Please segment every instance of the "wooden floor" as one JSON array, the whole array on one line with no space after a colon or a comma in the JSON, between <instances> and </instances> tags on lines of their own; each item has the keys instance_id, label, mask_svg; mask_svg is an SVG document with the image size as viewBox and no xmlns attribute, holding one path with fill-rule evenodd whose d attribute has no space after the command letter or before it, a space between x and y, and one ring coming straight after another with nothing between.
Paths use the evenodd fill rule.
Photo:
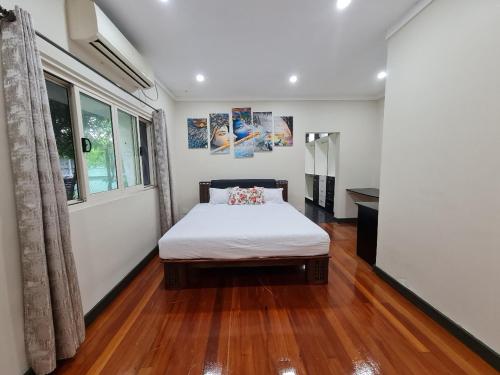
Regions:
<instances>
[{"instance_id":1,"label":"wooden floor","mask_svg":"<svg viewBox=\"0 0 500 375\"><path fill-rule=\"evenodd\" d=\"M158 259L154 259L131 284L87 330L87 339L74 359L62 362L55 374L169 374L203 374L207 375L230 374L280 374L284 375L307 374L341 374L364 375L387 374L497 374L497 372L403 298L375 275L369 266L355 256L355 226L344 224L322 224L332 237L330 280L327 286L300 285L301 269L221 270L206 270L200 277L204 285L181 291L164 290L162 268Z\"/></svg>"}]
</instances>

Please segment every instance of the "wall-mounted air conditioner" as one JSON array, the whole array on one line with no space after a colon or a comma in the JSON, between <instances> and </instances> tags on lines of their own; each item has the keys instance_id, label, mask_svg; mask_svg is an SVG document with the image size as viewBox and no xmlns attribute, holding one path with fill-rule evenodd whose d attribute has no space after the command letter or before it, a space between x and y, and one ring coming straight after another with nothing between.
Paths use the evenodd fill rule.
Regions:
<instances>
[{"instance_id":1,"label":"wall-mounted air conditioner","mask_svg":"<svg viewBox=\"0 0 500 375\"><path fill-rule=\"evenodd\" d=\"M106 62L118 73L122 76L127 83L134 87L141 88L150 88L154 86L154 76L152 70L145 60L141 55L104 13L92 0L67 0L67 11L70 35L71 39L84 46L86 50L91 51Z\"/></svg>"}]
</instances>

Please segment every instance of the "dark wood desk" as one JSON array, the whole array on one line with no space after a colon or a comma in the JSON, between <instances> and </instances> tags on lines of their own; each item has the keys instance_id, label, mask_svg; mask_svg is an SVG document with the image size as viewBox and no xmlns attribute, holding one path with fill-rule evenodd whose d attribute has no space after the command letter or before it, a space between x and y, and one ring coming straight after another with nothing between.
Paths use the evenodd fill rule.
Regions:
<instances>
[{"instance_id":1,"label":"dark wood desk","mask_svg":"<svg viewBox=\"0 0 500 375\"><path fill-rule=\"evenodd\" d=\"M376 188L353 188L351 189L347 189L348 192L356 193L357 194L365 195L370 197L379 198L380 192L380 190Z\"/></svg>"},{"instance_id":2,"label":"dark wood desk","mask_svg":"<svg viewBox=\"0 0 500 375\"><path fill-rule=\"evenodd\" d=\"M377 241L378 219L378 210L379 206L378 202L356 202L358 209L357 246L357 255L371 265L376 264Z\"/></svg>"},{"instance_id":3,"label":"dark wood desk","mask_svg":"<svg viewBox=\"0 0 500 375\"><path fill-rule=\"evenodd\" d=\"M379 189L375 188L352 188L350 189L346 189L347 191L355 202L378 202L379 200L379 196L380 192Z\"/></svg>"}]
</instances>

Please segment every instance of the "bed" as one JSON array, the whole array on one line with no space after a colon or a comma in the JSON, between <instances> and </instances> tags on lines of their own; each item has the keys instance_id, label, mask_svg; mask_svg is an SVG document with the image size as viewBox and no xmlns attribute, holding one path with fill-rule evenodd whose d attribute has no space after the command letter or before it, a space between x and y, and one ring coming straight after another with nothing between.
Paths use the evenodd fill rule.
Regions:
<instances>
[{"instance_id":1,"label":"bed","mask_svg":"<svg viewBox=\"0 0 500 375\"><path fill-rule=\"evenodd\" d=\"M276 180L215 180L208 182L200 182L200 202L181 220L170 229L159 241L159 254L164 267L166 289L180 289L188 286L188 270L194 267L238 267L304 265L306 269L305 275L307 283L320 284L328 282L328 271L330 238L326 232L287 203L288 191L288 181ZM268 188L283 188L283 204L268 203L261 205L248 205L234 206L223 204L209 204L209 187L225 188L234 186L247 187L260 186Z\"/></svg>"}]
</instances>

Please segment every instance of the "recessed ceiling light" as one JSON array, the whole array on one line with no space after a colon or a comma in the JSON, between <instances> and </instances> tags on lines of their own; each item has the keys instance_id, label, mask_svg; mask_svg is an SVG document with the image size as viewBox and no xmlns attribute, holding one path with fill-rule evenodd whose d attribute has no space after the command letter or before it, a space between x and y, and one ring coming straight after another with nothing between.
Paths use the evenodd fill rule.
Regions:
<instances>
[{"instance_id":1,"label":"recessed ceiling light","mask_svg":"<svg viewBox=\"0 0 500 375\"><path fill-rule=\"evenodd\" d=\"M170 0L160 0L161 2L166 3Z\"/></svg>"},{"instance_id":2,"label":"recessed ceiling light","mask_svg":"<svg viewBox=\"0 0 500 375\"><path fill-rule=\"evenodd\" d=\"M381 80L385 79L387 77L387 73L386 71L382 71L378 73L377 76L378 79Z\"/></svg>"},{"instance_id":3,"label":"recessed ceiling light","mask_svg":"<svg viewBox=\"0 0 500 375\"><path fill-rule=\"evenodd\" d=\"M351 3L352 0L337 0L337 9L339 10L343 10L347 8Z\"/></svg>"},{"instance_id":4,"label":"recessed ceiling light","mask_svg":"<svg viewBox=\"0 0 500 375\"><path fill-rule=\"evenodd\" d=\"M291 77L290 75L289 82L293 84L294 84L298 81L298 77L296 75L292 75Z\"/></svg>"},{"instance_id":5,"label":"recessed ceiling light","mask_svg":"<svg viewBox=\"0 0 500 375\"><path fill-rule=\"evenodd\" d=\"M199 82L204 82L205 80L205 79L204 75L200 74L199 74L197 75L196 76L196 80Z\"/></svg>"}]
</instances>

